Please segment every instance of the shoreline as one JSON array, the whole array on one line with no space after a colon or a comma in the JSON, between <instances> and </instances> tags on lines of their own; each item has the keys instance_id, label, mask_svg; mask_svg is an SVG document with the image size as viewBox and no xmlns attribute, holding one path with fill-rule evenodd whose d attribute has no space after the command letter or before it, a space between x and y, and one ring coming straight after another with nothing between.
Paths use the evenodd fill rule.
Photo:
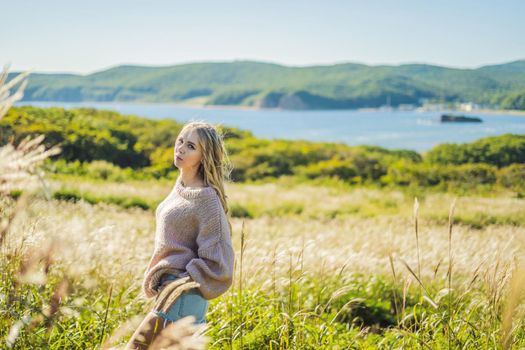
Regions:
<instances>
[{"instance_id":1,"label":"shoreline","mask_svg":"<svg viewBox=\"0 0 525 350\"><path fill-rule=\"evenodd\" d=\"M475 112L484 113L503 114L525 116L525 110L499 110L483 109L479 109L468 113L477 113Z\"/></svg>"},{"instance_id":2,"label":"shoreline","mask_svg":"<svg viewBox=\"0 0 525 350\"><path fill-rule=\"evenodd\" d=\"M399 110L394 108L386 109L383 107L347 109L299 109L295 110L278 108L264 108L252 106L228 105L209 105L193 104L173 102L155 102L133 101L85 101L75 102L53 101L18 101L25 105L29 105L32 103L38 103L51 104L55 103L66 104L87 104L91 103L112 105L117 104L122 104L131 105L135 104L160 105L167 105L176 107L196 109L209 109L232 110L259 111L291 111L295 112L326 111L344 111L367 112L383 112L387 111L392 112L424 112L447 113L470 114L482 113L491 114L500 114L520 116L525 116L525 110L484 109L476 109L471 111L455 110L440 110L422 109L418 108L407 110ZM14 106L19 106L16 102Z\"/></svg>"}]
</instances>

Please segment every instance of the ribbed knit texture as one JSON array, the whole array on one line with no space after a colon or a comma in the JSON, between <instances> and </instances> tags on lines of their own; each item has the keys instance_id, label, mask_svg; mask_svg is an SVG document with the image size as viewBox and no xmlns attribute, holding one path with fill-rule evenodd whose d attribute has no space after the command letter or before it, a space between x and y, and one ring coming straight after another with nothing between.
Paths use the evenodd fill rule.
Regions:
<instances>
[{"instance_id":1,"label":"ribbed knit texture","mask_svg":"<svg viewBox=\"0 0 525 350\"><path fill-rule=\"evenodd\" d=\"M204 298L208 300L218 297L227 291L231 285L233 280L234 252L232 246L228 222L218 195L213 187L193 188L183 186L180 174L171 192L156 208L156 226L154 251L144 275L142 290L147 298L154 297L159 293L156 289L159 285L161 274L166 273L174 274L181 277L190 275L192 279L200 284L199 289Z\"/></svg>"}]
</instances>

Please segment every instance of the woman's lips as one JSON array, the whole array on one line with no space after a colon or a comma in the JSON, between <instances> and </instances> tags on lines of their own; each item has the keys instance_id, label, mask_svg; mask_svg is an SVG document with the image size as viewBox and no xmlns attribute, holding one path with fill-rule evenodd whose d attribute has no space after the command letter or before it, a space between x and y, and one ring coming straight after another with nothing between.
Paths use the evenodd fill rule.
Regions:
<instances>
[{"instance_id":1,"label":"woman's lips","mask_svg":"<svg viewBox=\"0 0 525 350\"><path fill-rule=\"evenodd\" d=\"M176 157L177 159L182 161L182 157L181 159L179 156Z\"/></svg>"}]
</instances>

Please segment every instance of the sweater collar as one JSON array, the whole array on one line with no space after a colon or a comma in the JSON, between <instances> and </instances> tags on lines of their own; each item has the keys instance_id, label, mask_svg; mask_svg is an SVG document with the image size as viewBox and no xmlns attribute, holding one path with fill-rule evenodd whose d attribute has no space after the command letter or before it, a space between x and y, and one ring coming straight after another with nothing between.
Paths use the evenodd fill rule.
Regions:
<instances>
[{"instance_id":1,"label":"sweater collar","mask_svg":"<svg viewBox=\"0 0 525 350\"><path fill-rule=\"evenodd\" d=\"M193 198L197 198L204 197L214 192L215 191L212 186L208 186L200 188L190 187L183 186L181 177L180 174L177 178L175 186L176 192L181 196L188 199Z\"/></svg>"}]
</instances>

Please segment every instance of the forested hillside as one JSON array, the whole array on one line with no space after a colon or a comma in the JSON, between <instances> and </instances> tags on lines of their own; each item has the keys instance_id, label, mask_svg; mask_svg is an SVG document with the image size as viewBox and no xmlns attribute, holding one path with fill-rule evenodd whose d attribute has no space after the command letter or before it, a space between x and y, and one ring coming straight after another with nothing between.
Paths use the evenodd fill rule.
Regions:
<instances>
[{"instance_id":1,"label":"forested hillside","mask_svg":"<svg viewBox=\"0 0 525 350\"><path fill-rule=\"evenodd\" d=\"M525 60L498 65L486 66L476 69L460 69L421 64L408 64L396 66L373 66L351 63L322 66L294 67L260 62L242 61L211 63L197 63L160 67L122 65L87 75L63 74L31 74L24 98L25 101L132 101L155 102L180 102L198 104L255 106L265 108L302 109L346 109L381 106L389 103L393 106L404 104L420 105L425 102L475 102L505 109L525 109ZM18 74L14 71L8 79Z\"/></svg>"}]
</instances>

